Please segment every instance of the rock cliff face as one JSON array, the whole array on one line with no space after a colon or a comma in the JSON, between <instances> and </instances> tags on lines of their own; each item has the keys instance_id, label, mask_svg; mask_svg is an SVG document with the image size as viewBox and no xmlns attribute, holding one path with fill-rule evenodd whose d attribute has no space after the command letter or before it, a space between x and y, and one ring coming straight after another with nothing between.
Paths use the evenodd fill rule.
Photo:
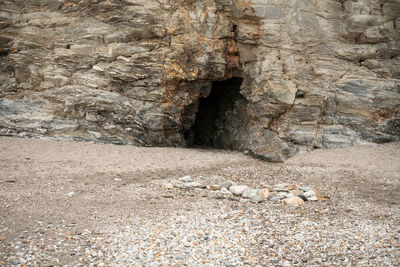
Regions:
<instances>
[{"instance_id":1,"label":"rock cliff face","mask_svg":"<svg viewBox=\"0 0 400 267\"><path fill-rule=\"evenodd\" d=\"M164 146L186 146L199 145L247 151L271 161L281 161L297 153L319 148L343 147L362 142L382 142L400 140L400 0L394 0L171 0L44 0L40 1L2 0L0 6L0 135L41 136L126 144Z\"/></svg>"}]
</instances>

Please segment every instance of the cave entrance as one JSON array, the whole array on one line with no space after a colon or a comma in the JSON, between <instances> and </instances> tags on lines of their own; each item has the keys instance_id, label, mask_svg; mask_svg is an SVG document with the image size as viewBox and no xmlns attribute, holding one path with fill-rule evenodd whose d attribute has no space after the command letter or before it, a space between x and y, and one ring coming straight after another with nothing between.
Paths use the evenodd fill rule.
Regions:
<instances>
[{"instance_id":1,"label":"cave entrance","mask_svg":"<svg viewBox=\"0 0 400 267\"><path fill-rule=\"evenodd\" d=\"M226 148L220 140L223 136L222 132L226 131L235 106L235 102L239 99L245 99L240 93L240 89L243 79L237 77L226 80L213 82L211 91L208 97L200 99L196 116L195 121L189 130L185 134L187 146L192 147Z\"/></svg>"}]
</instances>

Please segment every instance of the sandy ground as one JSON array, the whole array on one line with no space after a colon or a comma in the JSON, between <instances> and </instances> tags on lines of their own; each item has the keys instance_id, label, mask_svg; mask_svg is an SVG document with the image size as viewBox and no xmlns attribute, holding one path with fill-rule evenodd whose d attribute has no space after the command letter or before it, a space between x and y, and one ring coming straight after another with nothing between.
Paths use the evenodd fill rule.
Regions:
<instances>
[{"instance_id":1,"label":"sandy ground","mask_svg":"<svg viewBox=\"0 0 400 267\"><path fill-rule=\"evenodd\" d=\"M193 213L200 205L202 210L213 209L219 205L218 200L188 193L173 192L174 198L164 198L164 183L188 175L206 184L213 184L228 179L251 186L270 185L283 182L311 185L330 197L331 201L320 203L307 203L300 208L304 213L313 216L333 216L342 220L355 221L368 219L378 223L394 225L395 229L400 223L400 144L371 145L332 150L319 150L295 157L282 164L267 163L236 152L219 150L164 148L146 148L73 142L0 137L0 264L10 264L7 259L15 249L12 245L19 240L23 241L38 231L38 223L43 226L61 224L68 231L79 233L87 229L102 229L110 225L126 223L139 218L155 221L171 211ZM40 234L41 241L51 243L57 231L47 230ZM69 263L73 265L78 261L78 256L70 255L58 255L61 263ZM270 207L284 214L293 213L293 208L280 204ZM390 264L400 263L400 259L389 259ZM398 241L395 237L393 246L400 249ZM326 209L330 210L329 214L315 213ZM228 200L224 205L235 207ZM71 192L75 192L73 198L66 195ZM73 229L67 229L69 224L73 224Z\"/></svg>"}]
</instances>

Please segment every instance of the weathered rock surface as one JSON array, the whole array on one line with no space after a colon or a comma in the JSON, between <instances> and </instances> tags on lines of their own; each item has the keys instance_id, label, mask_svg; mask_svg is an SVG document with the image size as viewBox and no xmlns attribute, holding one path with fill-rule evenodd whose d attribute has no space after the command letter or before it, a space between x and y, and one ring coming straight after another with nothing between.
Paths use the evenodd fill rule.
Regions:
<instances>
[{"instance_id":1,"label":"weathered rock surface","mask_svg":"<svg viewBox=\"0 0 400 267\"><path fill-rule=\"evenodd\" d=\"M182 1L152 0L40 1L6 0L0 4L0 135L39 136L124 144L170 146L201 145L248 151L267 160L282 161L297 153L319 148L329 148L349 146L361 142L382 142L400 140L400 2L395 0L335 0L302 1L264 0L204 0Z\"/></svg>"}]
</instances>

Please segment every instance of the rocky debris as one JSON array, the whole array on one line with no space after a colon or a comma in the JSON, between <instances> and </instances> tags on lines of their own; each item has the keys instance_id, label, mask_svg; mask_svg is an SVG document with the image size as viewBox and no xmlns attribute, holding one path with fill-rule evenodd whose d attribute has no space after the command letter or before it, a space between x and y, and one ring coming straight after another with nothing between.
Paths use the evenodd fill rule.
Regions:
<instances>
[{"instance_id":1,"label":"rocky debris","mask_svg":"<svg viewBox=\"0 0 400 267\"><path fill-rule=\"evenodd\" d=\"M398 241L390 236L399 236L400 231L397 225L370 221L343 222L336 216L329 216L330 209L314 210L319 216L317 222L307 215L308 210L303 214L283 213L279 210L262 205L228 206L223 207L212 209L198 209L194 212L170 211L160 214L159 218L153 220L137 219L130 221L117 221L105 225L100 229L95 228L70 231L65 221L47 225L38 223L24 237L8 242L8 254L2 254L2 265L29 265L36 266L61 265L88 266L107 266L111 265L126 266L138 265L149 266L167 265L171 266L184 265L194 266L203 265L239 266L256 264L288 266L295 265L348 265L355 262L359 265L378 265L382 263L395 267L399 262ZM46 237L47 233L55 233L55 239ZM290 245L290 250L278 242L284 242ZM287 203L293 199L286 199ZM295 204L301 204L301 200Z\"/></svg>"},{"instance_id":2,"label":"rocky debris","mask_svg":"<svg viewBox=\"0 0 400 267\"><path fill-rule=\"evenodd\" d=\"M316 148L339 148L367 142L384 142L400 140L399 130L400 82L399 18L400 2L376 0L342 1L321 0L317 1L256 0L164 1L113 1L99 0L95 7L89 0L75 1L34 1L14 0L2 2L0 8L0 135L27 137L32 136L146 146L179 146L202 145L244 151L270 161L283 161L289 157ZM230 88L222 94L220 88Z\"/></svg>"},{"instance_id":3,"label":"rocky debris","mask_svg":"<svg viewBox=\"0 0 400 267\"><path fill-rule=\"evenodd\" d=\"M81 143L72 150L76 143L67 143L61 150L60 144L65 142L54 142L54 151L60 155L58 159L46 150L40 149L36 140L25 140L4 138L0 149L4 179L11 176L18 180L15 184L1 184L0 191L2 202L0 209L0 266L23 266L20 262L26 261L25 266L306 266L400 266L399 193L394 189L399 183L398 166L399 144L391 145L392 149L376 150L375 145L370 153L377 156L373 159L361 148L358 155L353 153L356 148L347 149L352 152L349 156L363 163L363 168L343 167L343 156L338 156L336 167L305 163L297 158L297 164L267 164L257 160L231 161L221 164L212 156L215 165L205 162L203 150L197 157L187 156L195 163L203 161L203 169L186 163L176 172L167 173L164 162L160 161L159 170L152 164L146 164L143 150L153 151L147 156L153 158L155 149L151 149L103 145L88 145L94 147L93 153L85 153L84 148L89 144ZM275 184L288 181L289 184L309 185L321 192L326 192L335 197L329 202L307 202L302 205L286 205L283 201L277 202L266 201L255 204L228 191L229 195L222 195L223 190L164 188L165 183L175 184L182 173L191 175L192 181L208 185L217 184L229 178L237 185L246 185L253 189L268 188L271 195L278 195L273 190ZM141 170L127 172L117 163L110 162L111 158L116 158L122 163L121 149L127 149L126 157ZM84 160L93 163L91 155L100 153L104 156L100 163L110 164L114 167L107 172L85 164ZM25 153L35 155L36 166L28 165L20 160ZM123 181L130 181L125 185L114 182L115 172L119 172ZM77 193L72 200L64 195L72 190ZM15 155L11 158L9 149L15 141ZM340 151L317 151L325 155L344 152ZM333 161L331 157L312 158L318 162L326 160ZM164 147L166 158L170 158L172 149ZM143 169L146 165L150 179L144 179ZM131 160L137 152L144 161ZM220 193L221 198L210 198L213 193ZM74 166L72 176L65 171ZM374 162L374 168L369 168L368 160ZM35 143L30 151L26 144ZM182 154L175 155L178 163ZM220 178L213 178L215 173L219 174ZM226 151L214 152L226 155ZM239 154L234 152L229 157Z\"/></svg>"},{"instance_id":4,"label":"rocky debris","mask_svg":"<svg viewBox=\"0 0 400 267\"><path fill-rule=\"evenodd\" d=\"M224 199L232 195L233 196L239 197L244 200L247 199L254 203L259 203L268 200L272 202L283 202L290 205L295 204L304 204L305 201L326 201L331 199L326 196L322 197L314 188L307 186L299 186L295 184L282 183L271 186L262 184L265 188L259 189L251 188L246 185L235 185L231 180L222 184L229 185L229 190L224 186L215 184L211 184L207 186L195 181L190 176L186 176L164 185L164 189L171 189L175 188L180 189L187 189L196 190L208 189L210 192L204 196L207 196L218 199ZM168 194L162 196L166 198L172 198L173 195ZM235 201L235 198L231 199Z\"/></svg>"}]
</instances>

